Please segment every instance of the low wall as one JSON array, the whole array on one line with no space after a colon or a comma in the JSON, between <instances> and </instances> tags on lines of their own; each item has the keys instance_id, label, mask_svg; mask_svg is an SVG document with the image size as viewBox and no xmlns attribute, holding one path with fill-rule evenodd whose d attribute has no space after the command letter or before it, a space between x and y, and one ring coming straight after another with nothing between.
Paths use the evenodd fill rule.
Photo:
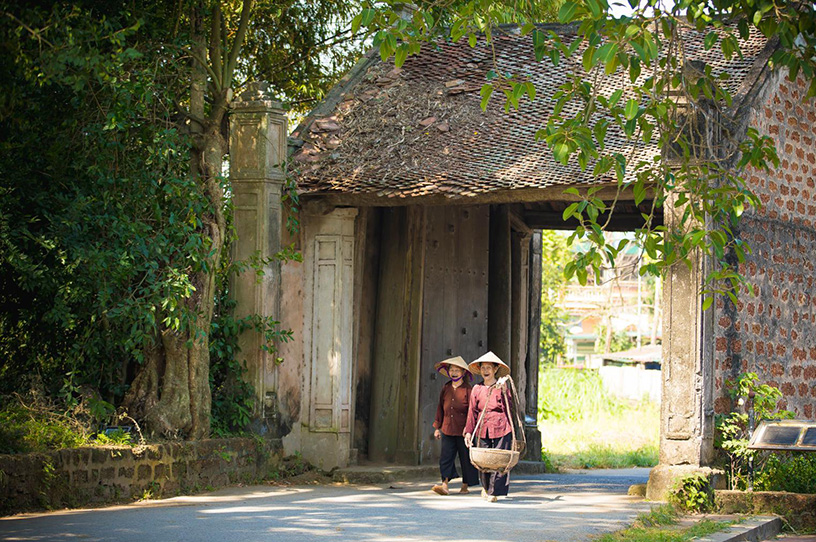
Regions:
<instances>
[{"instance_id":1,"label":"low wall","mask_svg":"<svg viewBox=\"0 0 816 542\"><path fill-rule=\"evenodd\" d=\"M719 512L729 514L733 513L748 514L775 514L783 517L795 531L816 529L816 494L801 494L784 492L762 491L751 492L743 491L715 490L715 505Z\"/></svg>"},{"instance_id":2,"label":"low wall","mask_svg":"<svg viewBox=\"0 0 816 542\"><path fill-rule=\"evenodd\" d=\"M11 455L0 455L0 515L27 510L46 508L75 507L91 503L131 501L140 498L156 498L220 487L239 482L251 482L265 478L278 467L282 453L281 445L247 438L243 439L220 439L186 442L173 442L136 447L91 447L59 450L46 453Z\"/></svg>"},{"instance_id":3,"label":"low wall","mask_svg":"<svg viewBox=\"0 0 816 542\"><path fill-rule=\"evenodd\" d=\"M659 404L661 400L662 386L661 370L648 370L637 367L627 366L601 366L599 372L605 389L610 393L618 397L639 401L646 397L651 401Z\"/></svg>"}]
</instances>

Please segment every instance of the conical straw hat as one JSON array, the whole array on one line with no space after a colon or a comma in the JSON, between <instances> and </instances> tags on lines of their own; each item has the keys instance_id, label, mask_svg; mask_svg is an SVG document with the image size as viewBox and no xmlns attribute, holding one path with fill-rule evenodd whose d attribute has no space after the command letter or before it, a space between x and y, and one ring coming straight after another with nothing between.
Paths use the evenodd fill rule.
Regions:
<instances>
[{"instance_id":1,"label":"conical straw hat","mask_svg":"<svg viewBox=\"0 0 816 542\"><path fill-rule=\"evenodd\" d=\"M484 362L494 363L498 365L498 368L496 372L496 377L499 378L510 374L510 370L509 366L491 351L489 351L470 363L468 366L469 371L477 376L481 376L481 372L479 368L479 365Z\"/></svg>"},{"instance_id":2,"label":"conical straw hat","mask_svg":"<svg viewBox=\"0 0 816 542\"><path fill-rule=\"evenodd\" d=\"M449 376L446 371L448 365L454 365L461 368L465 371L468 371L468 366L465 360L460 356L454 356L456 357L449 358L439 362L434 365L434 369L444 375Z\"/></svg>"}]
</instances>

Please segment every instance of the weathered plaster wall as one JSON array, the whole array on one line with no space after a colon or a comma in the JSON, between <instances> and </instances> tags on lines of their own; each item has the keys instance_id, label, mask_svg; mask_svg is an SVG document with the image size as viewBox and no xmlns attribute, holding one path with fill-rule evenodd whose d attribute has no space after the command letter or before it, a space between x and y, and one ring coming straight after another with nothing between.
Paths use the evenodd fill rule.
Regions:
<instances>
[{"instance_id":1,"label":"weathered plaster wall","mask_svg":"<svg viewBox=\"0 0 816 542\"><path fill-rule=\"evenodd\" d=\"M282 438L288 435L294 430L299 431L299 422L301 413L304 364L303 343L303 331L305 314L304 301L304 263L295 261L288 261L281 265L281 324L283 328L291 330L294 339L278 344L278 357L283 361L272 370L277 370L276 409L276 436ZM293 237L287 233L283 241L284 246L294 244L295 250L302 251L303 243L302 239L303 233L298 233ZM290 454L296 450L287 450Z\"/></svg>"},{"instance_id":2,"label":"weathered plaster wall","mask_svg":"<svg viewBox=\"0 0 816 542\"><path fill-rule=\"evenodd\" d=\"M214 439L194 442L178 442L138 447L105 447L66 449L44 453L0 456L0 513L10 513L39 508L74 507L90 503L127 501L139 498L147 492L154 498L171 496L200 489L221 487L239 482L252 482L267 476L280 460L280 449L252 439Z\"/></svg>"},{"instance_id":3,"label":"weathered plaster wall","mask_svg":"<svg viewBox=\"0 0 816 542\"><path fill-rule=\"evenodd\" d=\"M749 185L761 199L761 209L745 213L737 234L754 249L740 269L755 286L755 295L742 291L736 306L726 299L717 299L715 325L715 411L722 413L732 408L726 394L725 382L746 371L756 372L762 382L777 386L784 393L778 407L793 410L799 418L816 419L816 298L813 294L816 277L816 148L816 101L805 99L807 87L802 78L795 82L780 77L778 88L755 113L753 124L760 132L775 138L780 160L780 168L768 176L755 172L749 175Z\"/></svg>"}]
</instances>

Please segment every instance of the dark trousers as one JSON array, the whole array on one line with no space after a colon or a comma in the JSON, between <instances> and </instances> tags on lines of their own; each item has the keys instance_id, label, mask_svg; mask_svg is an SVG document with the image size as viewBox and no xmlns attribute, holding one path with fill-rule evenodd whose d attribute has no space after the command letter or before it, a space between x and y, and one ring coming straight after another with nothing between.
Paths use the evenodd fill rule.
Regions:
<instances>
[{"instance_id":1,"label":"dark trousers","mask_svg":"<svg viewBox=\"0 0 816 542\"><path fill-rule=\"evenodd\" d=\"M462 471L462 483L472 486L478 484L478 472L471 463L469 457L469 452L465 444L463 436L450 436L443 433L441 437L441 452L439 464L441 476L443 481L454 479L459 477L455 465L456 456L458 455L460 464Z\"/></svg>"},{"instance_id":2,"label":"dark trousers","mask_svg":"<svg viewBox=\"0 0 816 542\"><path fill-rule=\"evenodd\" d=\"M489 495L502 496L506 496L509 491L509 484L510 482L509 473L503 474L492 472L479 472L480 483ZM510 433L498 438L479 438L479 447L488 448L511 449L512 445L512 433Z\"/></svg>"}]
</instances>

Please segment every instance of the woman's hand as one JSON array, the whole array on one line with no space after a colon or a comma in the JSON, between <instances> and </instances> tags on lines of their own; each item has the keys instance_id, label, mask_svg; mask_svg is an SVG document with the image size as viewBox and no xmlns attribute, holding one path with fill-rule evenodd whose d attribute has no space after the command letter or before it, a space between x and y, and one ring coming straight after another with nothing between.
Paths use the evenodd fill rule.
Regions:
<instances>
[{"instance_id":1,"label":"woman's hand","mask_svg":"<svg viewBox=\"0 0 816 542\"><path fill-rule=\"evenodd\" d=\"M441 438L441 433L439 429L435 429L434 433L434 437L435 439L440 440Z\"/></svg>"},{"instance_id":2,"label":"woman's hand","mask_svg":"<svg viewBox=\"0 0 816 542\"><path fill-rule=\"evenodd\" d=\"M470 433L466 433L464 434L465 444L467 448L471 447L471 440L472 436Z\"/></svg>"},{"instance_id":3,"label":"woman's hand","mask_svg":"<svg viewBox=\"0 0 816 542\"><path fill-rule=\"evenodd\" d=\"M496 383L496 387L503 391L507 389L507 385L506 385L508 378L507 376L502 376L504 377L499 378Z\"/></svg>"}]
</instances>

